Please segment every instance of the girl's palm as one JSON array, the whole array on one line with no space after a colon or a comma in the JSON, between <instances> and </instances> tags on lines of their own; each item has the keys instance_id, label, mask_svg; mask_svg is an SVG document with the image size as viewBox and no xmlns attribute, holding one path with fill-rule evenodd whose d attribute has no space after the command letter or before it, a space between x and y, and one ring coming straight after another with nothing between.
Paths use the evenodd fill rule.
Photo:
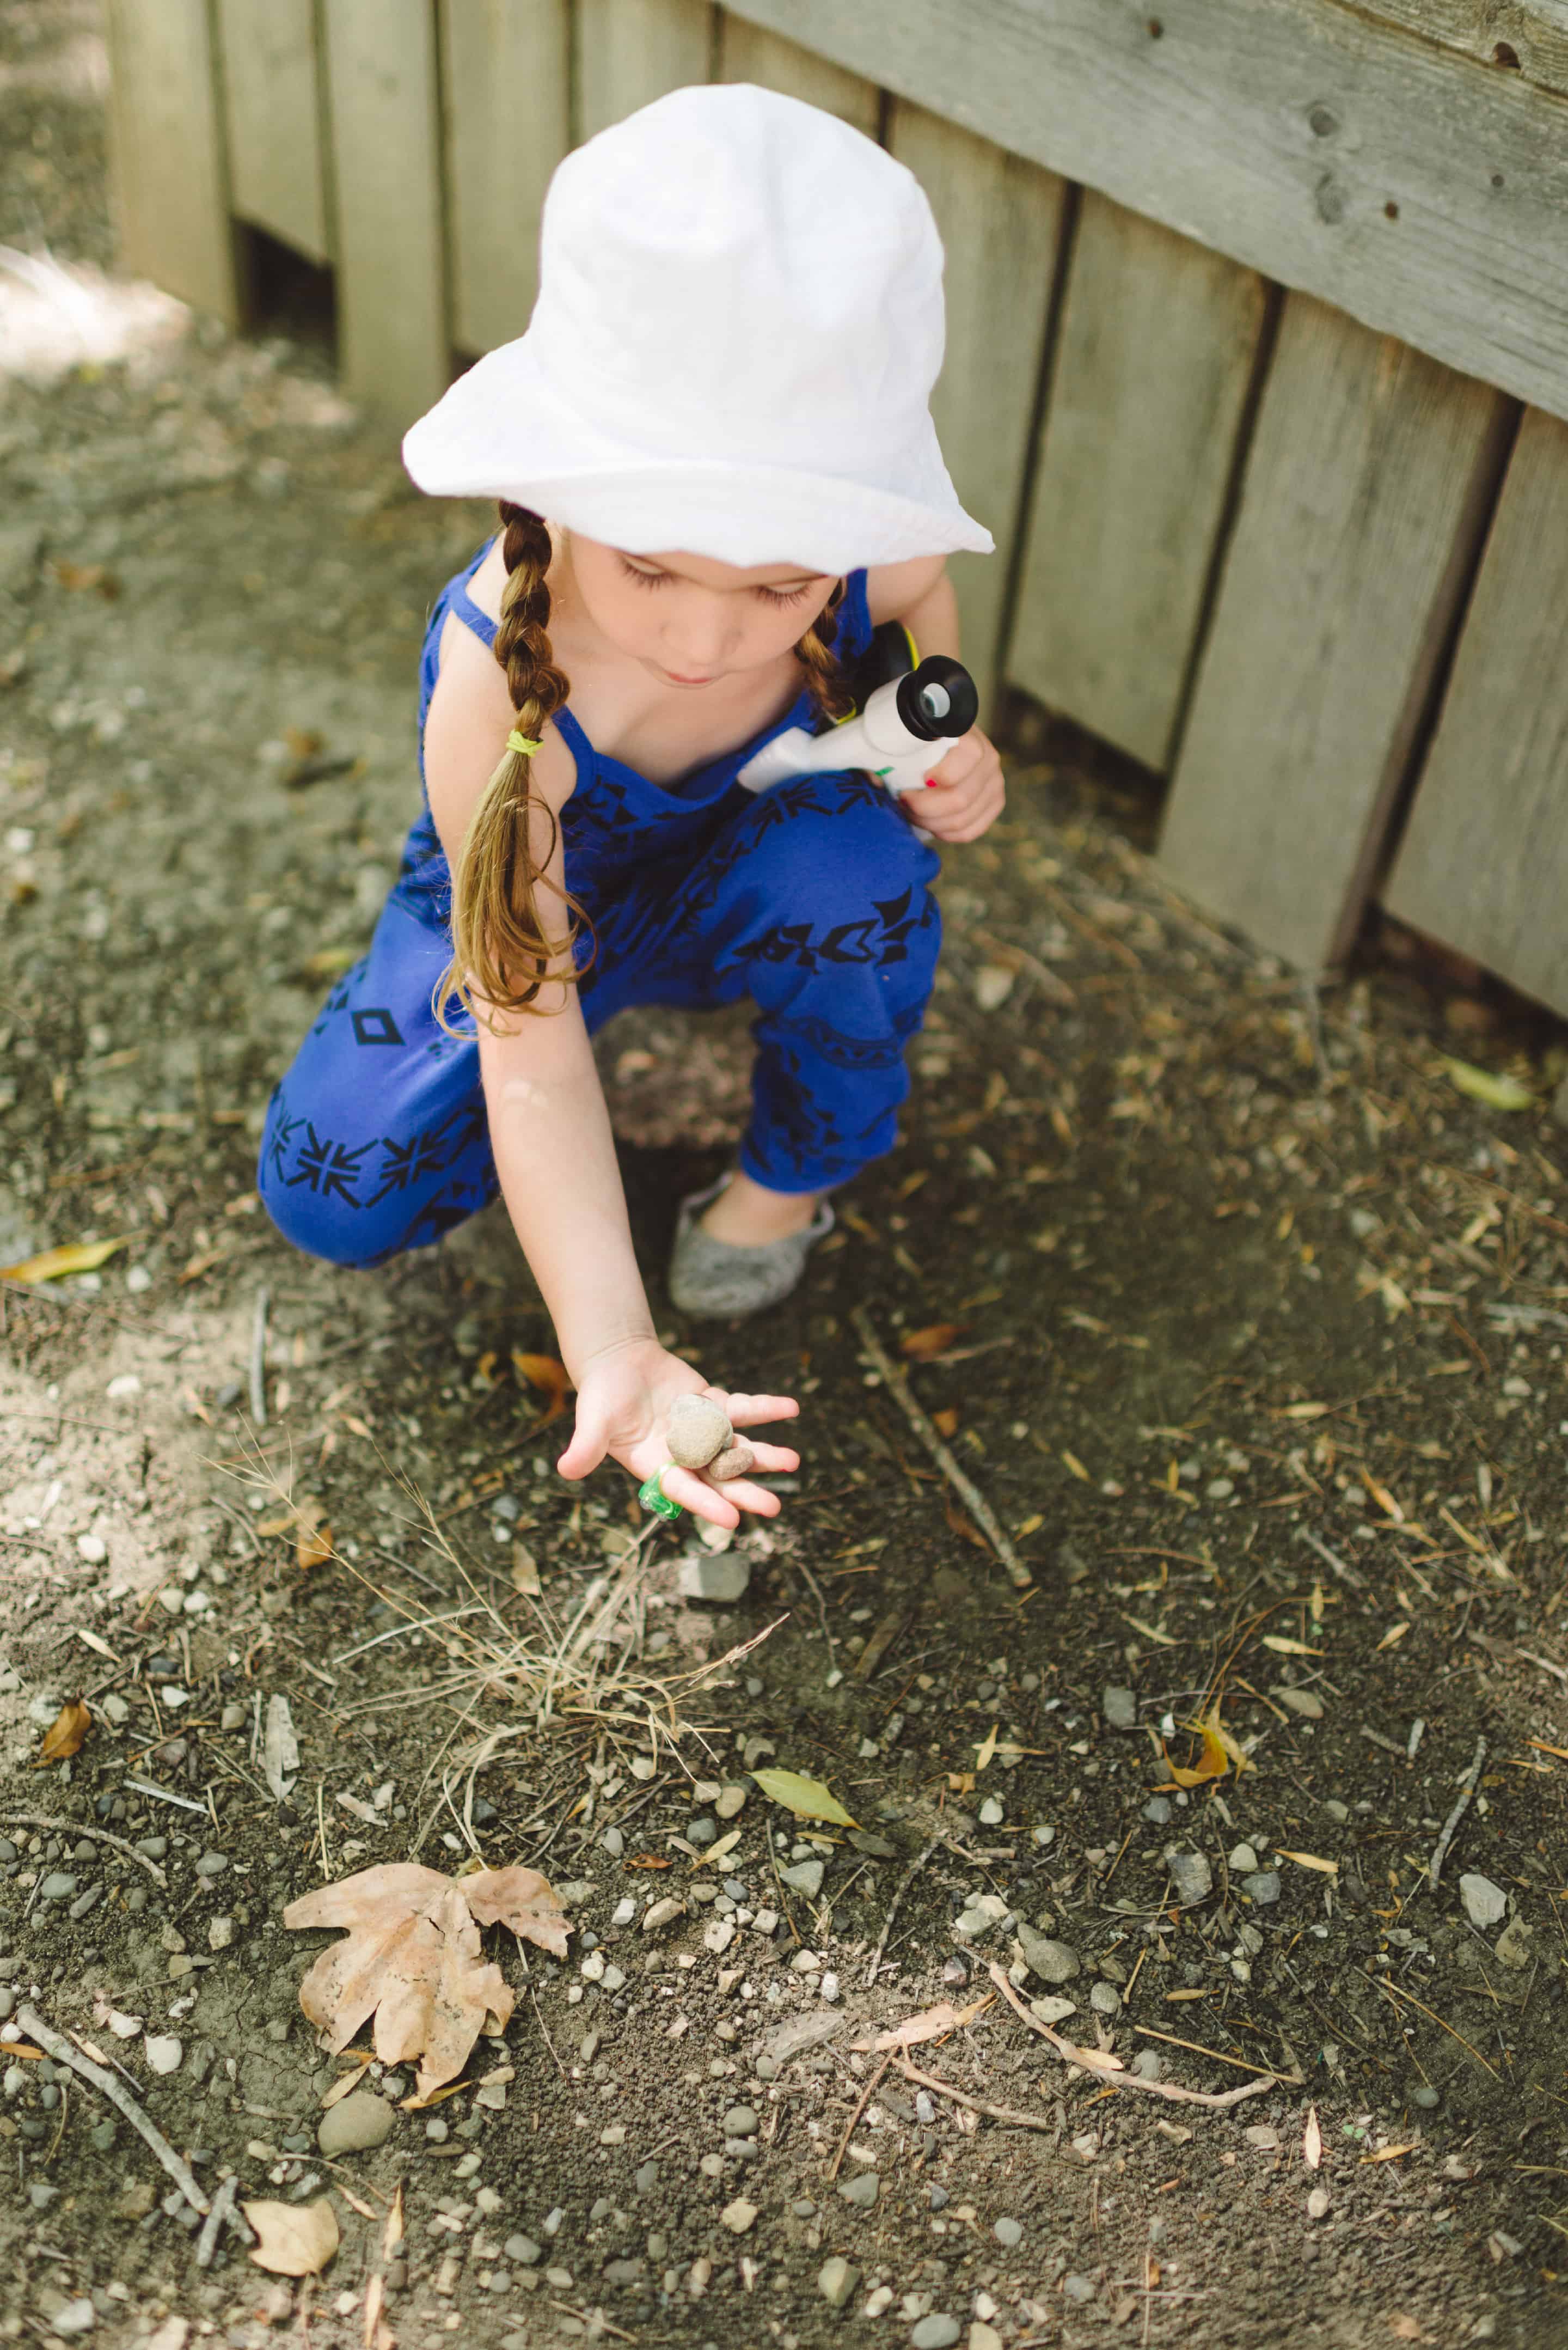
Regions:
<instances>
[{"instance_id":1,"label":"girl's palm","mask_svg":"<svg viewBox=\"0 0 1568 2350\"><path fill-rule=\"evenodd\" d=\"M681 1394L702 1394L721 1404L737 1431L798 1416L798 1402L784 1397L733 1394L704 1383L691 1366L652 1342L607 1354L585 1366L578 1388L575 1436L557 1465L563 1477L583 1478L607 1455L614 1458L641 1483L670 1461L664 1423L670 1405ZM661 1482L667 1496L697 1515L726 1528L738 1524L742 1510L771 1517L781 1507L775 1494L747 1478L728 1482L720 1490L693 1471L671 1467ZM787 1448L754 1443L758 1470L789 1473L799 1467L798 1454Z\"/></svg>"}]
</instances>

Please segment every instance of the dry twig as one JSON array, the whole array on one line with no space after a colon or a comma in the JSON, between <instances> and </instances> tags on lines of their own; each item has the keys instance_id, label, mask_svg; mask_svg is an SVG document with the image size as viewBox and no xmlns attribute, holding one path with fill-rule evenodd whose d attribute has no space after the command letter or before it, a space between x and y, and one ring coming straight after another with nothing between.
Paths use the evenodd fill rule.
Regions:
<instances>
[{"instance_id":1,"label":"dry twig","mask_svg":"<svg viewBox=\"0 0 1568 2350\"><path fill-rule=\"evenodd\" d=\"M851 1321L879 1376L927 1450L985 1535L1015 1586L1021 1589L1033 1588L1033 1578L981 1493L966 1474L912 1393L904 1372L887 1353L864 1306L854 1309Z\"/></svg>"},{"instance_id":2,"label":"dry twig","mask_svg":"<svg viewBox=\"0 0 1568 2350\"><path fill-rule=\"evenodd\" d=\"M214 2256L219 2235L226 2222L249 2241L254 2235L249 2225L237 2212L236 2202L239 2182L237 2177L231 2176L220 2184L200 2233L195 2252L196 2265L202 2269L209 2267Z\"/></svg>"},{"instance_id":3,"label":"dry twig","mask_svg":"<svg viewBox=\"0 0 1568 2350\"><path fill-rule=\"evenodd\" d=\"M917 2085L1005 2125L1040 2131L1055 2131L1055 2123L1052 2117L1030 2115L997 2106L977 2098L942 2080L924 2073L912 2065L906 2057L899 2067L907 2079Z\"/></svg>"},{"instance_id":4,"label":"dry twig","mask_svg":"<svg viewBox=\"0 0 1568 2350\"><path fill-rule=\"evenodd\" d=\"M253 1418L257 1427L265 1429L267 1423L265 1395L265 1353L269 1301L269 1290L264 1285L257 1289L248 1371L249 1395Z\"/></svg>"},{"instance_id":5,"label":"dry twig","mask_svg":"<svg viewBox=\"0 0 1568 2350\"><path fill-rule=\"evenodd\" d=\"M1455 1835L1475 1791L1488 1750L1485 1737L1478 1740L1474 1757L1460 1783L1459 1794L1440 1832L1427 1869L1428 1890L1435 1891L1438 1885L1441 1869Z\"/></svg>"},{"instance_id":6,"label":"dry twig","mask_svg":"<svg viewBox=\"0 0 1568 2350\"><path fill-rule=\"evenodd\" d=\"M1063 2060L1114 2087L1155 2095L1168 2101L1193 2104L1213 2109L1231 2106L1280 2085L1279 2076L1272 2074L1224 2092L1205 2093L1188 2090L1172 2084L1150 2080L1115 2065L1096 2051L1087 2050L1064 2039L1035 2017L1016 1993L1003 1970L992 1960L988 1969L995 1983L1023 2022L1051 2044Z\"/></svg>"},{"instance_id":7,"label":"dry twig","mask_svg":"<svg viewBox=\"0 0 1568 2350\"><path fill-rule=\"evenodd\" d=\"M163 1870L148 1856L140 1853L129 1842L106 1831L95 1823L90 1826L51 1816L6 1808L0 1810L0 1818L10 1824L18 1824L61 1833L74 1833L89 1837L92 1842L108 1845L123 1853L150 1874L162 1889L167 1889L167 1878Z\"/></svg>"},{"instance_id":8,"label":"dry twig","mask_svg":"<svg viewBox=\"0 0 1568 2350\"><path fill-rule=\"evenodd\" d=\"M194 2209L204 2215L210 2211L210 2203L189 2167L113 2075L83 2055L28 2004L17 2009L17 2020L24 2031L57 2062L64 2064L103 2095L139 2134Z\"/></svg>"},{"instance_id":9,"label":"dry twig","mask_svg":"<svg viewBox=\"0 0 1568 2350\"><path fill-rule=\"evenodd\" d=\"M871 2097L886 2072L890 2059L888 2055L867 2083L846 2126L826 2178L828 2184L836 2178L846 2151L855 2130Z\"/></svg>"},{"instance_id":10,"label":"dry twig","mask_svg":"<svg viewBox=\"0 0 1568 2350\"><path fill-rule=\"evenodd\" d=\"M919 1856L909 1866L895 1892L885 1919L866 1979L867 1988L875 1983L895 1918L913 1879L925 1866L942 1839L940 1835L932 1837Z\"/></svg>"}]
</instances>

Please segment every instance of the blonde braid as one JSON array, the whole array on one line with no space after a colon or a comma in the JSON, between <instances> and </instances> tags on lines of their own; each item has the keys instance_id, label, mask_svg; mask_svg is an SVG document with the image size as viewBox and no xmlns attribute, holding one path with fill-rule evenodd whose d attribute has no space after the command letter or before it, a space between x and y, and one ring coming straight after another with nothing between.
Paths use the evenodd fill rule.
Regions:
<instances>
[{"instance_id":1,"label":"blonde braid","mask_svg":"<svg viewBox=\"0 0 1568 2350\"><path fill-rule=\"evenodd\" d=\"M570 919L587 920L582 910L546 871L558 833L554 812L531 791L530 755L508 746L484 788L463 838L453 879L452 928L454 956L437 985L433 1002L437 1021L452 1034L445 1008L453 995L477 1018L476 997L497 1012L536 1012L536 999L550 976L574 984L580 972L557 967L570 953L575 931L552 938L541 917L535 894L541 881L561 897ZM507 577L493 651L506 676L516 719L514 737L540 742L550 719L568 699L569 681L555 664L549 639L551 537L540 515L504 500L499 506ZM548 819L548 846L538 857L531 836L536 809Z\"/></svg>"},{"instance_id":2,"label":"blonde braid","mask_svg":"<svg viewBox=\"0 0 1568 2350\"><path fill-rule=\"evenodd\" d=\"M842 666L835 650L840 608L846 590L846 581L839 579L825 609L794 646L795 655L805 670L807 687L820 712L833 722L844 716L853 706L853 699Z\"/></svg>"}]
</instances>

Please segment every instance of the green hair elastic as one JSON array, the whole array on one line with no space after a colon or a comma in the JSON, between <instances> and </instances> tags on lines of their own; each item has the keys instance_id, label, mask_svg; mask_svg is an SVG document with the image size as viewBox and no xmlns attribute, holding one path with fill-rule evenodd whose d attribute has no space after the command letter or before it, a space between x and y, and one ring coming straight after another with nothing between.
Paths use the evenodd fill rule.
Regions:
<instances>
[{"instance_id":1,"label":"green hair elastic","mask_svg":"<svg viewBox=\"0 0 1568 2350\"><path fill-rule=\"evenodd\" d=\"M638 1498L642 1506L666 1521L675 1520L682 1513L683 1506L670 1499L663 1491L661 1480L666 1471L676 1464L667 1461L661 1468L651 1474L639 1489Z\"/></svg>"},{"instance_id":2,"label":"green hair elastic","mask_svg":"<svg viewBox=\"0 0 1568 2350\"><path fill-rule=\"evenodd\" d=\"M515 729L510 732L506 739L506 749L521 756L527 757L540 751L543 746L541 741L527 737Z\"/></svg>"}]
</instances>

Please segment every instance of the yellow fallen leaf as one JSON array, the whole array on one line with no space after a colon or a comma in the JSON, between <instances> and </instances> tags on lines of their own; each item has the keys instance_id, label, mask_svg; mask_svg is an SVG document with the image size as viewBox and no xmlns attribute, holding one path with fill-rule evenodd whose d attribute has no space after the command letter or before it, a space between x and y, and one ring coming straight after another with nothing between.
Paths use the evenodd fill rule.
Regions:
<instances>
[{"instance_id":1,"label":"yellow fallen leaf","mask_svg":"<svg viewBox=\"0 0 1568 2350\"><path fill-rule=\"evenodd\" d=\"M1044 1513L1033 1513L1019 1523L1015 1530L1015 1538L1022 1539L1038 1531L1044 1522Z\"/></svg>"},{"instance_id":2,"label":"yellow fallen leaf","mask_svg":"<svg viewBox=\"0 0 1568 2350\"><path fill-rule=\"evenodd\" d=\"M1402 1620L1392 1626L1376 1646L1376 1653L1390 1648L1405 1637L1410 1627L1408 1620Z\"/></svg>"},{"instance_id":3,"label":"yellow fallen leaf","mask_svg":"<svg viewBox=\"0 0 1568 2350\"><path fill-rule=\"evenodd\" d=\"M1180 1788L1189 1788L1224 1777L1233 1764L1238 1779L1247 1763L1243 1752L1220 1721L1218 1704L1209 1713L1189 1726L1201 1738L1201 1751L1198 1762L1189 1768L1174 1765L1166 1755L1173 1781Z\"/></svg>"},{"instance_id":4,"label":"yellow fallen leaf","mask_svg":"<svg viewBox=\"0 0 1568 2350\"><path fill-rule=\"evenodd\" d=\"M303 2206L273 2201L250 2201L240 2206L259 2241L249 2251L252 2262L271 2273L298 2277L316 2273L327 2266L339 2247L340 2236L332 2204L323 2198Z\"/></svg>"},{"instance_id":5,"label":"yellow fallen leaf","mask_svg":"<svg viewBox=\"0 0 1568 2350\"><path fill-rule=\"evenodd\" d=\"M1361 2158L1364 2164L1377 2164L1402 2158L1416 2149L1414 2142L1384 2147L1364 2155Z\"/></svg>"},{"instance_id":6,"label":"yellow fallen leaf","mask_svg":"<svg viewBox=\"0 0 1568 2350\"><path fill-rule=\"evenodd\" d=\"M96 1270L118 1251L130 1244L130 1235L106 1241L66 1244L0 1268L0 1278L28 1284L43 1283Z\"/></svg>"},{"instance_id":7,"label":"yellow fallen leaf","mask_svg":"<svg viewBox=\"0 0 1568 2350\"><path fill-rule=\"evenodd\" d=\"M47 1731L35 1759L35 1767L70 1759L79 1751L90 1728L92 1718L87 1706L78 1698L67 1701Z\"/></svg>"},{"instance_id":8,"label":"yellow fallen leaf","mask_svg":"<svg viewBox=\"0 0 1568 2350\"><path fill-rule=\"evenodd\" d=\"M1072 1474L1082 1482L1091 1482L1089 1471L1078 1457L1071 1451L1064 1449L1061 1457Z\"/></svg>"},{"instance_id":9,"label":"yellow fallen leaf","mask_svg":"<svg viewBox=\"0 0 1568 2350\"><path fill-rule=\"evenodd\" d=\"M1338 1875L1339 1864L1329 1859L1302 1852L1275 1847L1279 1856L1292 1861L1309 1869L1330 1875Z\"/></svg>"},{"instance_id":10,"label":"yellow fallen leaf","mask_svg":"<svg viewBox=\"0 0 1568 2350\"><path fill-rule=\"evenodd\" d=\"M353 2092L358 2085L374 2058L372 2054L363 2053L358 2054L355 2064L330 2086L320 2101L322 2111L328 2110Z\"/></svg>"},{"instance_id":11,"label":"yellow fallen leaf","mask_svg":"<svg viewBox=\"0 0 1568 2350\"><path fill-rule=\"evenodd\" d=\"M547 1399L540 1425L547 1424L565 1412L566 1397L571 1388L571 1381L563 1364L555 1357L527 1353L514 1347L510 1358L518 1378Z\"/></svg>"},{"instance_id":12,"label":"yellow fallen leaf","mask_svg":"<svg viewBox=\"0 0 1568 2350\"><path fill-rule=\"evenodd\" d=\"M1123 1619L1143 1637L1159 1645L1166 1646L1180 1645L1179 1640L1138 1618L1130 1615L1125 1615Z\"/></svg>"},{"instance_id":13,"label":"yellow fallen leaf","mask_svg":"<svg viewBox=\"0 0 1568 2350\"><path fill-rule=\"evenodd\" d=\"M1322 1651L1313 1648L1306 1643L1283 1635L1266 1635L1262 1637L1262 1645L1278 1653L1289 1655L1314 1657L1321 1655Z\"/></svg>"},{"instance_id":14,"label":"yellow fallen leaf","mask_svg":"<svg viewBox=\"0 0 1568 2350\"><path fill-rule=\"evenodd\" d=\"M1327 1415L1334 1408L1327 1402L1314 1400L1296 1403L1281 1409L1275 1416L1296 1420L1308 1420Z\"/></svg>"},{"instance_id":15,"label":"yellow fallen leaf","mask_svg":"<svg viewBox=\"0 0 1568 2350\"><path fill-rule=\"evenodd\" d=\"M757 1769L750 1774L766 1797L799 1816L851 1827L857 1825L823 1783L791 1771L777 1769Z\"/></svg>"},{"instance_id":16,"label":"yellow fallen leaf","mask_svg":"<svg viewBox=\"0 0 1568 2350\"><path fill-rule=\"evenodd\" d=\"M994 1721L985 1740L976 1748L975 1771L977 1774L984 1771L995 1753L998 1741L999 1724Z\"/></svg>"},{"instance_id":17,"label":"yellow fallen leaf","mask_svg":"<svg viewBox=\"0 0 1568 2350\"><path fill-rule=\"evenodd\" d=\"M1456 1089L1492 1108L1504 1112L1522 1111L1537 1106L1539 1097L1533 1089L1516 1077L1494 1074L1462 1060L1444 1055L1438 1058Z\"/></svg>"},{"instance_id":18,"label":"yellow fallen leaf","mask_svg":"<svg viewBox=\"0 0 1568 2350\"><path fill-rule=\"evenodd\" d=\"M1314 2106L1310 2106L1305 2123L1302 2146L1303 2159L1307 2168L1314 2170L1319 2168L1322 2157L1322 2134Z\"/></svg>"}]
</instances>

